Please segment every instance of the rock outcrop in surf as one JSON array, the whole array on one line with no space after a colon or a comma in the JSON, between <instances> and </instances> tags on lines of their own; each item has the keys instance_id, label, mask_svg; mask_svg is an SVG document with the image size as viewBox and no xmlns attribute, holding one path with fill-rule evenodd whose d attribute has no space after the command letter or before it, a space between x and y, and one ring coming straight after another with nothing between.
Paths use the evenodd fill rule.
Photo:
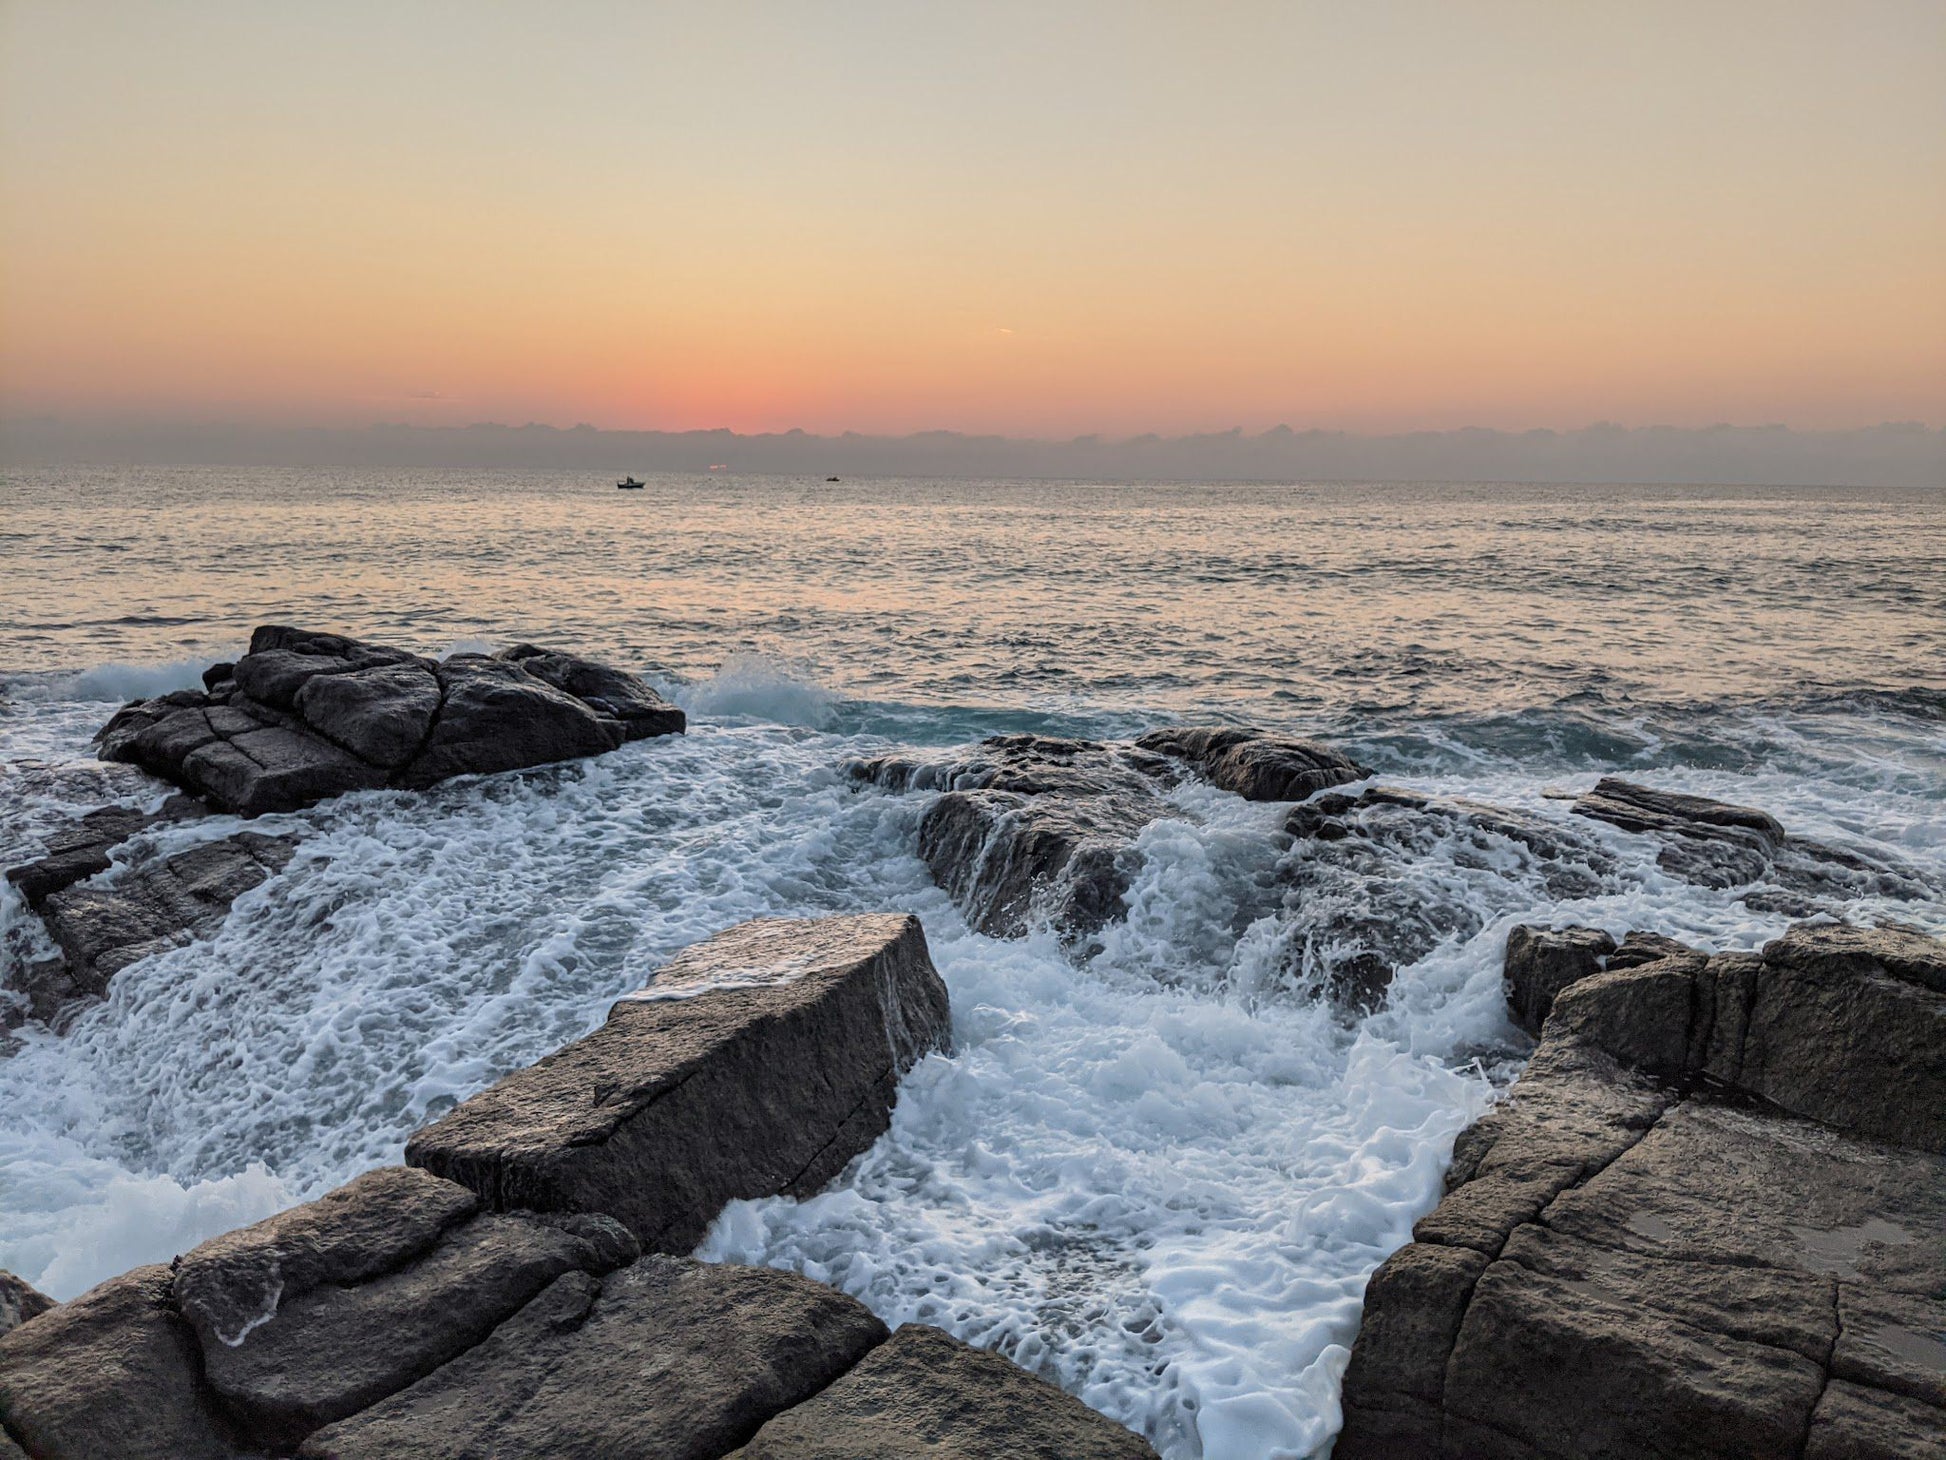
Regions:
<instances>
[{"instance_id":1,"label":"rock outcrop in surf","mask_svg":"<svg viewBox=\"0 0 1946 1460\"><path fill-rule=\"evenodd\" d=\"M178 692L125 705L96 736L102 759L131 763L183 789L154 812L119 806L99 808L52 836L43 855L4 873L46 925L59 957L10 957L16 965L0 1020L9 1028L30 1019L57 1026L79 1007L102 997L113 974L141 958L206 937L222 922L236 898L289 864L296 838L245 832L137 863L107 880L116 850L141 834L218 810L249 816L295 810L345 791L386 787L424 788L453 775L518 769L611 750L628 741L684 732L685 715L633 675L577 656L522 643L495 656L456 655L442 662L330 634L267 625L253 633L249 655L206 670L204 692Z\"/></svg>"},{"instance_id":2,"label":"rock outcrop in surf","mask_svg":"<svg viewBox=\"0 0 1946 1460\"><path fill-rule=\"evenodd\" d=\"M1020 937L1037 921L1046 921L1066 942L1081 943L1118 917L1138 863L1134 841L1145 826L1176 811L1163 796L1193 772L1250 800L1288 800L1370 774L1348 758L1311 742L1240 729L1181 729L1152 732L1129 744L1026 735L992 736L970 749L932 755L892 755L851 763L852 777L893 791L934 790L945 792L926 810L919 827L919 855L975 928L994 937Z\"/></svg>"},{"instance_id":3,"label":"rock outcrop in surf","mask_svg":"<svg viewBox=\"0 0 1946 1460\"><path fill-rule=\"evenodd\" d=\"M816 1190L885 1129L899 1073L947 1039L947 1001L915 919L888 915L743 924L678 958L594 1034L463 1104L409 1143L410 1165L370 1171L316 1201L205 1243L168 1266L142 1267L27 1319L0 1340L0 1434L40 1460L236 1460L266 1454L353 1460L401 1455L664 1460L931 1453L1155 1460L1148 1443L1026 1372L935 1330L909 1326L895 1336L857 1300L793 1273L696 1261L648 1248L690 1245L728 1198Z\"/></svg>"},{"instance_id":4,"label":"rock outcrop in surf","mask_svg":"<svg viewBox=\"0 0 1946 1460\"><path fill-rule=\"evenodd\" d=\"M455 775L513 770L601 753L632 740L684 731L685 715L632 675L564 653L521 644L498 655L459 654L437 661L386 646L300 629L267 625L256 630L243 659L211 667L203 692L182 691L124 706L96 737L102 759L131 762L226 811L246 816L294 810L347 791L388 787L421 789Z\"/></svg>"},{"instance_id":5,"label":"rock outcrop in surf","mask_svg":"<svg viewBox=\"0 0 1946 1460\"><path fill-rule=\"evenodd\" d=\"M1705 954L1640 942L1629 959L1584 935L1528 934L1511 951L1509 980L1520 995L1553 988L1540 1046L1510 1098L1459 1138L1444 1199L1372 1278L1343 1393L1347 1424L1334 1453L1346 1460L1412 1456L1504 1460L1657 1457L1891 1457L1936 1453L1946 1420L1946 1126L1946 943L1900 929L1802 923L1755 954Z\"/></svg>"}]
</instances>

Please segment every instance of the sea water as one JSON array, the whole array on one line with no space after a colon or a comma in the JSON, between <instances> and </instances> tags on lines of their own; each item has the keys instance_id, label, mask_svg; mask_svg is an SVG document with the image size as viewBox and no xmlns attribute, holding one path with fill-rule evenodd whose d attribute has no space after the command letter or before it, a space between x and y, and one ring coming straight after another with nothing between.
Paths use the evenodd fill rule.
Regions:
<instances>
[{"instance_id":1,"label":"sea water","mask_svg":"<svg viewBox=\"0 0 1946 1460\"><path fill-rule=\"evenodd\" d=\"M364 793L256 825L303 837L290 868L242 897L214 938L137 963L60 1036L28 1025L0 1067L0 1263L62 1298L399 1158L405 1135L455 1102L588 1030L680 948L747 917L901 908L918 914L952 998L955 1048L912 1071L887 1134L815 1198L733 1203L701 1243L701 1257L787 1266L854 1293L890 1322L924 1321L1001 1350L1154 1439L1169 1460L1304 1457L1329 1444L1365 1281L1436 1200L1454 1136L1503 1090L1525 1047L1504 1017L1499 966L1516 921L1658 930L1710 949L1756 947L1787 921L1663 873L1652 840L1582 821L1613 859L1583 895L1560 901L1451 843L1399 851L1391 875L1479 922L1401 971L1383 1009L1350 1018L1290 979L1284 956L1311 914L1277 901L1281 811L1191 784L1146 831L1124 916L1078 956L1044 930L1007 942L972 932L915 855L928 798L854 786L848 759L1020 730L1109 737L1183 721L1251 723L1326 739L1398 783L1565 818L1561 796L1608 772L1763 807L1794 831L1895 856L1946 886L1946 497L1856 490L1305 485L1138 487L1103 484L656 478L638 493L556 474L14 471L0 479L0 859L17 861L76 810L159 799L155 783L90 758L88 738L121 699L188 685L264 621L325 627L436 653L532 639L634 667L686 706L692 731L589 761L407 793ZM31 955L43 935L11 889L0 896L0 948ZM222 818L156 831L123 857L219 837L240 824ZM1921 901L1849 908L1946 933L1946 905Z\"/></svg>"}]
</instances>

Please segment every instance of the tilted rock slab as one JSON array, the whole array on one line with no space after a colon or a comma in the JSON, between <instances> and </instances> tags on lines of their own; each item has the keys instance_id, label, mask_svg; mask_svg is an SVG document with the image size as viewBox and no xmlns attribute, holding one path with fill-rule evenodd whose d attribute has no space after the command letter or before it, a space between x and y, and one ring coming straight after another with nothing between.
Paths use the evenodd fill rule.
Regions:
<instances>
[{"instance_id":1,"label":"tilted rock slab","mask_svg":"<svg viewBox=\"0 0 1946 1460\"><path fill-rule=\"evenodd\" d=\"M640 994L616 1003L602 1028L469 1099L407 1142L407 1161L471 1188L492 1208L606 1213L627 1225L649 1251L687 1252L729 1199L815 1193L887 1128L899 1078L920 1056L949 1042L949 1006L916 917L878 914L810 920L759 920L738 926L682 953Z\"/></svg>"},{"instance_id":2,"label":"tilted rock slab","mask_svg":"<svg viewBox=\"0 0 1946 1460\"><path fill-rule=\"evenodd\" d=\"M1880 854L1792 835L1771 815L1760 810L1698 796L1663 791L1606 776L1574 803L1573 813L1632 831L1654 835L1664 843L1657 862L1663 869L1696 884L1725 890L1762 882L1777 884L1747 893L1742 900L1752 907L1797 916L1836 911L1844 900L1870 895L1902 900L1932 899L1940 894L1916 869Z\"/></svg>"},{"instance_id":3,"label":"tilted rock slab","mask_svg":"<svg viewBox=\"0 0 1946 1460\"><path fill-rule=\"evenodd\" d=\"M1752 955L1677 954L1591 975L1558 991L1537 1053L1509 1099L1459 1137L1443 1202L1372 1278L1343 1393L1346 1423L1334 1453L1341 1460L1413 1456L1497 1460L1773 1457L1868 1460L1941 1454L1946 1421L1946 1269L1946 1071L1938 1064L1946 995L1946 944L1902 932L1808 925Z\"/></svg>"},{"instance_id":4,"label":"tilted rock slab","mask_svg":"<svg viewBox=\"0 0 1946 1460\"><path fill-rule=\"evenodd\" d=\"M96 736L102 758L133 763L227 811L248 816L297 809L348 791L389 787L421 789L454 775L506 771L606 752L630 740L684 731L685 715L632 675L567 654L520 645L497 656L459 654L440 661L336 635L278 626L257 628L246 657L207 672L205 692L179 692L125 706Z\"/></svg>"}]
</instances>

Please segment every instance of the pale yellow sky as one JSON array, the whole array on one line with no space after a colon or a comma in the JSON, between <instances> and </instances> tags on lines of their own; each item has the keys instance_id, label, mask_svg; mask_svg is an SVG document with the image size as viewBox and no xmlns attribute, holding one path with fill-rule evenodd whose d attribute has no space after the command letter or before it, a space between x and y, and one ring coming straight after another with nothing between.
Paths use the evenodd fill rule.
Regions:
<instances>
[{"instance_id":1,"label":"pale yellow sky","mask_svg":"<svg viewBox=\"0 0 1946 1460\"><path fill-rule=\"evenodd\" d=\"M1354 429L1778 421L1806 427L1946 419L1946 3L882 4L95 3L0 0L0 410L306 422L537 420L630 427L899 431L937 427L1032 435L1321 425Z\"/></svg>"}]
</instances>

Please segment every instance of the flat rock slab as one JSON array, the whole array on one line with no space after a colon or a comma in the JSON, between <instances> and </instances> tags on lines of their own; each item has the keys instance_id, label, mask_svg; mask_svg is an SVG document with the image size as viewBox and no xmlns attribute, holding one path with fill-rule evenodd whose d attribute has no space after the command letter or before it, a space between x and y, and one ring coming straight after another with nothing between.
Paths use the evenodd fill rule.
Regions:
<instances>
[{"instance_id":1,"label":"flat rock slab","mask_svg":"<svg viewBox=\"0 0 1946 1460\"><path fill-rule=\"evenodd\" d=\"M310 1460L474 1460L717 1460L757 1431L771 1417L818 1394L885 1339L884 1325L857 1301L806 1279L770 1269L712 1265L656 1254L601 1279L579 1272L561 1277L480 1345L404 1391L310 1437L298 1452Z\"/></svg>"},{"instance_id":2,"label":"flat rock slab","mask_svg":"<svg viewBox=\"0 0 1946 1460\"><path fill-rule=\"evenodd\" d=\"M687 1252L730 1199L813 1194L888 1127L898 1079L920 1056L949 1042L949 1006L916 917L863 915L815 920L760 920L738 926L681 954L641 994L617 1003L602 1028L468 1100L408 1141L407 1162L469 1187L492 1208L603 1213L620 1220L652 1251Z\"/></svg>"},{"instance_id":3,"label":"flat rock slab","mask_svg":"<svg viewBox=\"0 0 1946 1460\"><path fill-rule=\"evenodd\" d=\"M265 625L254 632L249 653L232 665L213 666L203 692L179 692L125 706L97 736L101 758L135 764L228 811L247 816L297 809L348 791L392 786L421 789L453 775L505 771L601 753L627 741L684 730L684 715L633 675L565 653L521 645L497 657L461 653L439 662L385 646L294 628Z\"/></svg>"},{"instance_id":4,"label":"flat rock slab","mask_svg":"<svg viewBox=\"0 0 1946 1460\"><path fill-rule=\"evenodd\" d=\"M69 825L48 835L42 855L29 862L9 868L3 875L20 890L29 907L39 911L49 896L109 869L114 849L154 825L201 815L203 809L188 797L170 796L159 812L151 813L133 807L105 806L86 813Z\"/></svg>"},{"instance_id":5,"label":"flat rock slab","mask_svg":"<svg viewBox=\"0 0 1946 1460\"><path fill-rule=\"evenodd\" d=\"M113 879L78 882L46 895L39 912L63 957L60 968L33 970L16 982L28 996L31 1016L56 1024L74 1005L102 997L112 976L139 960L210 935L223 921L236 899L287 866L299 843L293 837L244 832L164 857L135 863Z\"/></svg>"},{"instance_id":6,"label":"flat rock slab","mask_svg":"<svg viewBox=\"0 0 1946 1460\"><path fill-rule=\"evenodd\" d=\"M1334 1453L1342 1460L1376 1457L1601 1458L1946 1455L1946 1147L1935 1128L1946 1097L1938 1065L1946 944L1898 931L1806 925L1752 954L1709 956L1641 941L1641 961L1591 973L1560 988L1535 1056L1510 1098L1459 1138L1445 1198L1373 1277L1344 1388L1346 1426Z\"/></svg>"},{"instance_id":7,"label":"flat rock slab","mask_svg":"<svg viewBox=\"0 0 1946 1460\"><path fill-rule=\"evenodd\" d=\"M969 1346L936 1329L916 1324L902 1327L826 1390L770 1420L731 1460L964 1460L1156 1460L1149 1442L993 1353Z\"/></svg>"}]
</instances>

